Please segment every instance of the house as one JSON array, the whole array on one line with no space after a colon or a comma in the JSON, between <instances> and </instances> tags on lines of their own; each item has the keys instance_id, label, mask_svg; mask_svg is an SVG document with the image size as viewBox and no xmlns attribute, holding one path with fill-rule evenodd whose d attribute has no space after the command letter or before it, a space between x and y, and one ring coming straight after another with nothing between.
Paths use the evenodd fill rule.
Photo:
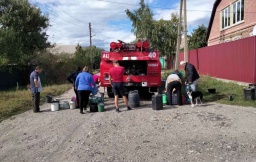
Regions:
<instances>
[{"instance_id":1,"label":"house","mask_svg":"<svg viewBox=\"0 0 256 162\"><path fill-rule=\"evenodd\" d=\"M232 41L237 40L243 38L249 37L253 35L253 29L255 28L256 31L256 4L255 0L216 0L213 6L213 8L208 28L207 34L208 46L210 46L218 44Z\"/></svg>"},{"instance_id":2,"label":"house","mask_svg":"<svg viewBox=\"0 0 256 162\"><path fill-rule=\"evenodd\" d=\"M50 52L57 55L60 54L70 54L68 55L73 56L74 52L75 54L76 49L76 45L55 45L54 47L49 49Z\"/></svg>"}]
</instances>

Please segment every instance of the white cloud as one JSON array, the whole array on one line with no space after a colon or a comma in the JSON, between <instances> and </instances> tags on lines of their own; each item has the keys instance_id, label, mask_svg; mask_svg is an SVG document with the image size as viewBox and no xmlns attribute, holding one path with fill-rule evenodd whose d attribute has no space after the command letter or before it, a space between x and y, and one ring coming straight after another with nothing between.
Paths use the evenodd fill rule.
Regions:
<instances>
[{"instance_id":1,"label":"white cloud","mask_svg":"<svg viewBox=\"0 0 256 162\"><path fill-rule=\"evenodd\" d=\"M193 28L197 28L198 26L203 24L206 26L208 26L209 21L211 14L212 9L214 1L215 0L212 0L210 3L209 0L187 0L187 18L188 30L192 30ZM179 13L180 6L180 2L177 2L170 6L165 7L170 9L156 9L154 13L155 14L154 18L157 20L162 19L166 20L170 20L171 16L171 13Z\"/></svg>"}]
</instances>

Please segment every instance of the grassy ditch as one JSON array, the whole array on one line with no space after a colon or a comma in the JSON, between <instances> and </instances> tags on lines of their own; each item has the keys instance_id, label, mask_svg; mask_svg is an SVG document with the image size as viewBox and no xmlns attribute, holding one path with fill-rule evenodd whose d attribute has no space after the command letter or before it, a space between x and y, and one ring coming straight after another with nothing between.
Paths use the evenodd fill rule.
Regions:
<instances>
[{"instance_id":1,"label":"grassy ditch","mask_svg":"<svg viewBox=\"0 0 256 162\"><path fill-rule=\"evenodd\" d=\"M203 92L204 95L204 99L207 101L217 102L218 103L231 105L248 106L256 107L256 101L250 100L245 100L244 97L244 91L243 89L247 86L243 86L233 83L228 83L212 78L208 76L201 76L200 80L198 84L198 89ZM209 88L214 88L216 89L216 93L214 94L207 93ZM233 100L231 101L229 100L229 96L232 96Z\"/></svg>"},{"instance_id":2,"label":"grassy ditch","mask_svg":"<svg viewBox=\"0 0 256 162\"><path fill-rule=\"evenodd\" d=\"M31 101L32 97L31 96L31 92L27 90L10 90L8 91L0 91L0 122L1 122L11 116L21 113L30 109L32 109L31 104L32 104ZM43 87L43 91L40 96L40 104L43 104L45 101L45 97L47 94L51 94L53 96L57 96L64 93L64 92L68 90L73 86L70 84L64 84L62 85L55 85L51 86Z\"/></svg>"},{"instance_id":3,"label":"grassy ditch","mask_svg":"<svg viewBox=\"0 0 256 162\"><path fill-rule=\"evenodd\" d=\"M256 101L249 100L245 100L244 97L244 92L243 88L246 87L233 83L229 83L212 78L208 76L200 76L200 78L198 84L197 89L203 93L205 102L215 102L223 104L231 105L246 106L256 107ZM162 73L162 79L164 79L165 80L172 71L168 70L164 70ZM213 94L212 94L208 92L208 89L212 89L210 88L215 88L217 93ZM182 89L182 93L185 94L185 86L183 85ZM231 101L229 100L229 96L232 96L233 100ZM182 71L183 75L184 77L184 71Z\"/></svg>"}]
</instances>

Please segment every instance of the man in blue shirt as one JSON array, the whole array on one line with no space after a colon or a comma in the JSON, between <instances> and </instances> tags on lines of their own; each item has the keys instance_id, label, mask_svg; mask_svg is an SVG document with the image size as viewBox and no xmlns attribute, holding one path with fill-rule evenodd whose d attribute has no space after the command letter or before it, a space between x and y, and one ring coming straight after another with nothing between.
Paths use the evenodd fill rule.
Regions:
<instances>
[{"instance_id":1,"label":"man in blue shirt","mask_svg":"<svg viewBox=\"0 0 256 162\"><path fill-rule=\"evenodd\" d=\"M40 81L39 73L43 72L42 71L42 68L40 66L36 66L35 70L30 74L30 85L32 96L32 100L33 112L35 113L40 112L39 103L40 105L40 93L42 90L41 79Z\"/></svg>"}]
</instances>

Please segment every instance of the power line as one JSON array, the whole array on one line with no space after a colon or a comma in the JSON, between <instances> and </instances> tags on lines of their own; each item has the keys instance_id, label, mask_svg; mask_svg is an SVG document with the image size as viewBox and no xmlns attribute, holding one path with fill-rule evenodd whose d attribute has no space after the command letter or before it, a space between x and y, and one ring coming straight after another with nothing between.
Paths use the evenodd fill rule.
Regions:
<instances>
[{"instance_id":1,"label":"power line","mask_svg":"<svg viewBox=\"0 0 256 162\"><path fill-rule=\"evenodd\" d=\"M48 6L44 6L46 7L44 8L47 12L48 14L52 15L58 19L64 21L65 23L69 23L70 24L68 21L61 18L60 18L58 14L53 11L53 9ZM72 16L67 13L68 12L63 11L65 14L69 16L78 21L80 22L78 23L81 23L86 24L80 20L79 20ZM80 26L84 26L84 25L72 22L74 24ZM40 7L35 4L34 4L31 2L34 6L36 6L40 8ZM52 4L55 6L56 6L56 4Z\"/></svg>"},{"instance_id":2,"label":"power line","mask_svg":"<svg viewBox=\"0 0 256 162\"><path fill-rule=\"evenodd\" d=\"M139 4L135 4L127 3L119 2L104 0L94 0L97 1L101 1L105 2L119 4L124 5L137 6L141 6ZM150 8L156 8L163 9L170 9L179 11L180 10L173 7L173 8L168 7L164 7L164 8L163 7L155 6L151 6L149 5ZM186 10L189 11L194 11L209 12L213 12L211 11L196 10Z\"/></svg>"},{"instance_id":3,"label":"power line","mask_svg":"<svg viewBox=\"0 0 256 162\"><path fill-rule=\"evenodd\" d=\"M71 17L80 22L82 22L82 21L73 16L69 14L65 11L62 10L65 14ZM54 4L52 5L56 7L58 5Z\"/></svg>"}]
</instances>

